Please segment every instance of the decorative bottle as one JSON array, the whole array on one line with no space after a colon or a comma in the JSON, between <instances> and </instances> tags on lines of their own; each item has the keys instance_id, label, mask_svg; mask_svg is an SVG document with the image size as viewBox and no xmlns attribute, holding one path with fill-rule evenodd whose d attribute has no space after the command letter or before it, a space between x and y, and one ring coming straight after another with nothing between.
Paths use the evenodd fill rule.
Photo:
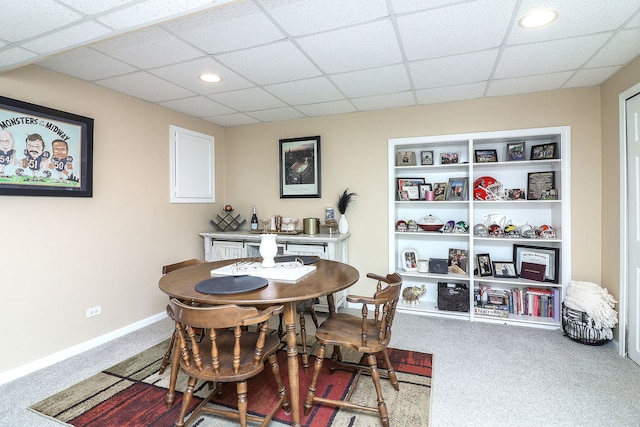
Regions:
<instances>
[{"instance_id":1,"label":"decorative bottle","mask_svg":"<svg viewBox=\"0 0 640 427\"><path fill-rule=\"evenodd\" d=\"M256 212L256 208L254 204L253 209L253 213L250 222L250 227L252 231L254 231L258 230L258 220Z\"/></svg>"}]
</instances>

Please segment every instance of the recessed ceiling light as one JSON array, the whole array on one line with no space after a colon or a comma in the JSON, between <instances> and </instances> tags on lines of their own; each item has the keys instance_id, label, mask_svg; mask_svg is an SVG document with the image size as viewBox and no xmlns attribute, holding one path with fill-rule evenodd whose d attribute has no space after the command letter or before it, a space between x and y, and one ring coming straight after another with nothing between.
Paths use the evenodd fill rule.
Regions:
<instances>
[{"instance_id":1,"label":"recessed ceiling light","mask_svg":"<svg viewBox=\"0 0 640 427\"><path fill-rule=\"evenodd\" d=\"M536 9L531 11L522 17L519 21L519 25L524 28L539 28L549 24L555 20L558 16L558 11L551 9Z\"/></svg>"},{"instance_id":2,"label":"recessed ceiling light","mask_svg":"<svg viewBox=\"0 0 640 427\"><path fill-rule=\"evenodd\" d=\"M208 83L217 83L223 80L222 79L220 76L219 76L215 74L202 74L200 77L201 80Z\"/></svg>"}]
</instances>

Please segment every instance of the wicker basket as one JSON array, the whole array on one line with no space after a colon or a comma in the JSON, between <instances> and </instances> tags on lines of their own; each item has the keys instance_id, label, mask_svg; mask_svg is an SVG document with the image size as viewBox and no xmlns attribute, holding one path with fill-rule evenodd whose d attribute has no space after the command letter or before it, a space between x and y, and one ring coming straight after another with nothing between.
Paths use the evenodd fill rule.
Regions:
<instances>
[{"instance_id":1,"label":"wicker basket","mask_svg":"<svg viewBox=\"0 0 640 427\"><path fill-rule=\"evenodd\" d=\"M437 304L438 310L444 310L462 312L469 312L469 290L467 284L457 283L452 283L438 282L438 297Z\"/></svg>"},{"instance_id":2,"label":"wicker basket","mask_svg":"<svg viewBox=\"0 0 640 427\"><path fill-rule=\"evenodd\" d=\"M569 308L563 302L562 307L562 327L564 332L571 340L579 342L583 344L596 346L605 344L610 339L602 338L604 330L594 328L594 321L584 312Z\"/></svg>"}]
</instances>

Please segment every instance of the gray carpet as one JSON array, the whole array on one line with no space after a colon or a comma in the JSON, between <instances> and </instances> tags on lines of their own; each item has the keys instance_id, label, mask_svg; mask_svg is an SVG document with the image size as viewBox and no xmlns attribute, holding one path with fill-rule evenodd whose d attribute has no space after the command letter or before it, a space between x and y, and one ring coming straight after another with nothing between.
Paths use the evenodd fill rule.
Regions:
<instances>
[{"instance_id":1,"label":"gray carpet","mask_svg":"<svg viewBox=\"0 0 640 427\"><path fill-rule=\"evenodd\" d=\"M412 315L399 313L396 319L391 346L434 354L431 425L435 427L448 426L640 426L640 367L627 358L618 357L614 344L596 347L576 343L563 336L561 332ZM58 423L27 411L27 407L140 351L167 338L172 330L171 321L163 320L134 333L4 385L0 387L1 402L0 426L28 426L59 427Z\"/></svg>"}]
</instances>

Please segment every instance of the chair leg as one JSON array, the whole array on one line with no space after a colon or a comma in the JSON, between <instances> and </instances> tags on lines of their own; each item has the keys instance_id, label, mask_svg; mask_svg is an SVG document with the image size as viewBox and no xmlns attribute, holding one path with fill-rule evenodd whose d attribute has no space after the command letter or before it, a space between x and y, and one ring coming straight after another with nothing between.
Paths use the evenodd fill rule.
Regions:
<instances>
[{"instance_id":1,"label":"chair leg","mask_svg":"<svg viewBox=\"0 0 640 427\"><path fill-rule=\"evenodd\" d=\"M309 357L306 343L307 343L305 319L304 312L300 313L299 321L301 330L300 334L301 334L302 349L301 354L303 370L304 370L305 374L308 374L309 362Z\"/></svg>"},{"instance_id":2,"label":"chair leg","mask_svg":"<svg viewBox=\"0 0 640 427\"><path fill-rule=\"evenodd\" d=\"M309 308L308 311L313 321L316 328L316 330L319 326L319 323L317 315L313 307L313 306Z\"/></svg>"},{"instance_id":3,"label":"chair leg","mask_svg":"<svg viewBox=\"0 0 640 427\"><path fill-rule=\"evenodd\" d=\"M323 361L325 354L326 348L325 344L321 343L317 353L315 365L311 383L310 383L304 407L304 414L306 417L310 413L313 403L316 390L316 386L320 370L321 370Z\"/></svg>"},{"instance_id":4,"label":"chair leg","mask_svg":"<svg viewBox=\"0 0 640 427\"><path fill-rule=\"evenodd\" d=\"M268 356L268 360L272 370L276 383L278 390L278 392L283 400L281 407L285 412L286 414L290 414L291 411L290 402L288 398L284 384L281 377L280 372L279 365L277 361L277 357L275 353Z\"/></svg>"},{"instance_id":5,"label":"chair leg","mask_svg":"<svg viewBox=\"0 0 640 427\"><path fill-rule=\"evenodd\" d=\"M169 386L165 400L166 405L168 410L170 409L175 399L175 388L177 381L177 377L180 370L179 362L180 358L180 351L178 351L178 348L174 348L172 351L170 369L170 381ZM176 347L178 346L175 343L174 345Z\"/></svg>"},{"instance_id":6,"label":"chair leg","mask_svg":"<svg viewBox=\"0 0 640 427\"><path fill-rule=\"evenodd\" d=\"M164 356L159 369L159 375L163 374L166 368L170 363L170 360L173 348L175 344L176 336L176 332L174 331L171 337L170 343Z\"/></svg>"},{"instance_id":7,"label":"chair leg","mask_svg":"<svg viewBox=\"0 0 640 427\"><path fill-rule=\"evenodd\" d=\"M279 316L279 322L278 329L277 333L279 338L281 338L284 336L283 325L283 313L280 313Z\"/></svg>"},{"instance_id":8,"label":"chair leg","mask_svg":"<svg viewBox=\"0 0 640 427\"><path fill-rule=\"evenodd\" d=\"M247 381L238 381L237 385L238 403L239 419L241 427L246 427L247 423Z\"/></svg>"},{"instance_id":9,"label":"chair leg","mask_svg":"<svg viewBox=\"0 0 640 427\"><path fill-rule=\"evenodd\" d=\"M378 407L379 416L382 424L385 427L389 427L389 417L387 408L382 394L380 382L380 376L377 368L377 364L375 354L367 354L367 360L370 368L371 378L372 378L377 395Z\"/></svg>"},{"instance_id":10,"label":"chair leg","mask_svg":"<svg viewBox=\"0 0 640 427\"><path fill-rule=\"evenodd\" d=\"M387 348L382 349L382 353L386 367L387 372L389 380L395 390L399 392L399 384L396 373L390 360L388 353Z\"/></svg>"},{"instance_id":11,"label":"chair leg","mask_svg":"<svg viewBox=\"0 0 640 427\"><path fill-rule=\"evenodd\" d=\"M190 377L188 381L187 387L184 394L181 409L178 418L175 423L175 426L180 427L185 426L184 419L185 417L194 392L195 386L197 382L197 378Z\"/></svg>"}]
</instances>

